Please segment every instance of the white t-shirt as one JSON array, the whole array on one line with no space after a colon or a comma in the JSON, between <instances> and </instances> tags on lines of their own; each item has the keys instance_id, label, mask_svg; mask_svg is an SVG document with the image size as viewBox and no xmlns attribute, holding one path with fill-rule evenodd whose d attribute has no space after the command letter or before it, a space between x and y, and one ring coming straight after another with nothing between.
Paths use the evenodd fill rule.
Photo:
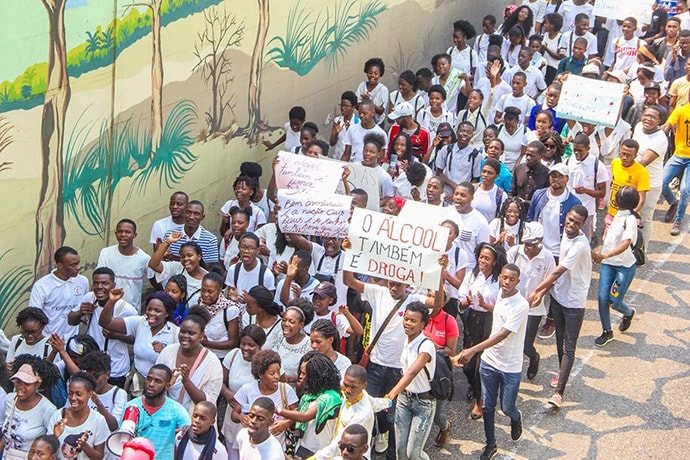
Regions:
<instances>
[{"instance_id":1,"label":"white t-shirt","mask_svg":"<svg viewBox=\"0 0 690 460\"><path fill-rule=\"evenodd\" d=\"M543 280L546 276L554 270L556 266L552 254L544 248L532 259L529 259L524 252L524 245L515 245L507 251L507 262L514 263L520 268L520 282L518 286L520 293L524 296L529 295ZM529 313L530 316L542 316L547 314L544 297L538 307L530 308Z\"/></svg>"},{"instance_id":2,"label":"white t-shirt","mask_svg":"<svg viewBox=\"0 0 690 460\"><path fill-rule=\"evenodd\" d=\"M146 376L151 367L156 363L159 355L153 348L152 343L157 341L165 345L173 344L178 342L179 328L171 322L167 322L157 334L152 335L151 329L145 316L131 316L124 319L127 334L135 336L135 341L133 347L134 365L136 369L141 375Z\"/></svg>"},{"instance_id":3,"label":"white t-shirt","mask_svg":"<svg viewBox=\"0 0 690 460\"><path fill-rule=\"evenodd\" d=\"M223 263L227 271L230 268L232 259L239 256L239 242L233 235L227 243L227 246L224 238L220 238L219 249L219 258L223 260Z\"/></svg>"},{"instance_id":4,"label":"white t-shirt","mask_svg":"<svg viewBox=\"0 0 690 460\"><path fill-rule=\"evenodd\" d=\"M426 299L418 295L410 294L400 306L383 332L380 336L379 340L371 352L370 357L371 362L388 367L399 368L400 357L407 338L403 333L402 325L403 315L406 307L410 302L417 301L424 303ZM370 335L373 339L393 307L399 303L400 299L396 300L391 297L389 288L371 284L365 284L361 299L370 302L372 310Z\"/></svg>"},{"instance_id":5,"label":"white t-shirt","mask_svg":"<svg viewBox=\"0 0 690 460\"><path fill-rule=\"evenodd\" d=\"M92 447L105 443L110 433L107 423L104 417L94 410L90 410L90 412L84 423L77 427L64 425L64 432L58 438L60 445L57 458L61 460L69 460L73 459L84 460L90 459L84 452L76 453L76 443L80 436L88 430L92 433L85 442ZM50 419L48 427L52 427L63 418L60 411L56 411Z\"/></svg>"},{"instance_id":6,"label":"white t-shirt","mask_svg":"<svg viewBox=\"0 0 690 460\"><path fill-rule=\"evenodd\" d=\"M102 333L103 329L97 324L104 308L95 303L95 295L91 292L84 296L83 302L93 303L95 307L87 326L86 333L93 337L98 345L100 350L107 352L111 358L111 377L115 378L124 376L130 371L130 359L128 345L120 340L108 339L106 348L106 340ZM124 318L138 316L138 312L133 306L121 299L115 305L113 309L113 318ZM78 307L73 311L79 311Z\"/></svg>"},{"instance_id":7,"label":"white t-shirt","mask_svg":"<svg viewBox=\"0 0 690 460\"><path fill-rule=\"evenodd\" d=\"M511 43L508 39L504 39L501 49L501 57L503 58L506 68L509 68L517 65L518 56L523 46L519 44L514 46L512 50L510 48Z\"/></svg>"},{"instance_id":8,"label":"white t-shirt","mask_svg":"<svg viewBox=\"0 0 690 460\"><path fill-rule=\"evenodd\" d=\"M375 114L375 121L377 125L385 121L389 96L389 89L380 81L372 91L367 88L368 80L360 83L355 93L358 99L358 103L362 101L362 94L369 92L369 99L373 101L376 106L383 106L383 114Z\"/></svg>"},{"instance_id":9,"label":"white t-shirt","mask_svg":"<svg viewBox=\"0 0 690 460\"><path fill-rule=\"evenodd\" d=\"M237 435L237 443L239 446L239 458L243 460L284 460L285 457L281 443L275 437L271 435L263 442L259 444L252 444L250 441L247 429L243 428Z\"/></svg>"},{"instance_id":10,"label":"white t-shirt","mask_svg":"<svg viewBox=\"0 0 690 460\"><path fill-rule=\"evenodd\" d=\"M533 1L527 0L523 0L521 5L525 6L525 5L529 7L532 11L535 23L543 23L547 4L546 0L537 0Z\"/></svg>"},{"instance_id":11,"label":"white t-shirt","mask_svg":"<svg viewBox=\"0 0 690 460\"><path fill-rule=\"evenodd\" d=\"M530 114L532 109L536 104L534 100L526 94L516 98L512 93L503 95L496 103L496 107L495 108L496 112L501 112L504 116L505 108L510 107L515 107L521 110L519 121L520 124L524 124L526 117Z\"/></svg>"},{"instance_id":12,"label":"white t-shirt","mask_svg":"<svg viewBox=\"0 0 690 460\"><path fill-rule=\"evenodd\" d=\"M472 74L472 69L476 67L480 60L475 51L468 45L463 51L458 50L457 46L453 46L446 51L451 57L452 67L457 68L458 70L471 76Z\"/></svg>"},{"instance_id":13,"label":"white t-shirt","mask_svg":"<svg viewBox=\"0 0 690 460\"><path fill-rule=\"evenodd\" d=\"M96 394L102 404L105 408L115 419L119 421L122 415L124 407L128 400L128 396L126 391L114 385L113 384L112 388L105 393L101 394ZM89 405L92 411L98 412L97 405L90 400ZM66 401L65 407L69 407L69 401Z\"/></svg>"},{"instance_id":14,"label":"white t-shirt","mask_svg":"<svg viewBox=\"0 0 690 460\"><path fill-rule=\"evenodd\" d=\"M198 460L206 445L193 443L191 439L187 442L185 450L182 456L182 460ZM212 460L228 460L228 454L226 448L220 440L216 438L214 449L212 456ZM181 433L176 436L176 442L175 440L176 450L183 436Z\"/></svg>"},{"instance_id":15,"label":"white t-shirt","mask_svg":"<svg viewBox=\"0 0 690 460\"><path fill-rule=\"evenodd\" d=\"M496 217L497 208L500 209L500 202L497 206L497 195L499 188L494 184L490 190L486 191L480 186L475 189L475 193L472 202L472 207L481 213L489 223ZM502 193L502 198L505 199L505 193Z\"/></svg>"},{"instance_id":16,"label":"white t-shirt","mask_svg":"<svg viewBox=\"0 0 690 460\"><path fill-rule=\"evenodd\" d=\"M158 239L162 241L164 240L166 233L176 230L181 224L174 223L172 216L168 216L154 222L151 232L150 237L150 244L156 244Z\"/></svg>"},{"instance_id":17,"label":"white t-shirt","mask_svg":"<svg viewBox=\"0 0 690 460\"><path fill-rule=\"evenodd\" d=\"M2 432L5 442L5 449L10 448L28 452L34 440L38 437L46 434L48 426L52 435L52 426L49 422L53 416L57 411L55 407L47 398L42 396L40 400L36 406L28 411L24 411L16 408L12 417L12 409L15 405L16 393L9 393L6 398L5 411L6 417L3 421ZM8 437L8 432L11 425L11 437Z\"/></svg>"},{"instance_id":18,"label":"white t-shirt","mask_svg":"<svg viewBox=\"0 0 690 460\"><path fill-rule=\"evenodd\" d=\"M78 333L78 326L69 326L67 317L72 310L79 307L85 293L89 291L89 283L86 277L79 275L64 281L57 277L54 271L44 276L34 283L32 288L28 306L41 309L46 315L49 321L43 332L46 337L54 332L66 339Z\"/></svg>"},{"instance_id":19,"label":"white t-shirt","mask_svg":"<svg viewBox=\"0 0 690 460\"><path fill-rule=\"evenodd\" d=\"M550 50L555 53L558 52L559 45L561 36L561 32L557 32L553 39L550 38L548 33L543 34L543 44ZM553 57L548 53L544 51L544 57L546 60L548 66L553 68L557 68L560 61L561 60Z\"/></svg>"},{"instance_id":20,"label":"white t-shirt","mask_svg":"<svg viewBox=\"0 0 690 460\"><path fill-rule=\"evenodd\" d=\"M22 354L28 354L43 358L47 357L51 350L51 348L48 343L49 337L47 336L44 337L34 345L28 345L21 335L19 334L12 337L9 349L7 353L6 362L10 363L14 361L15 357Z\"/></svg>"},{"instance_id":21,"label":"white t-shirt","mask_svg":"<svg viewBox=\"0 0 690 460\"><path fill-rule=\"evenodd\" d=\"M504 152L501 158L507 168L512 172L515 168L517 160L521 153L522 147L528 144L527 135L529 132L526 127L526 126L519 124L512 136L505 127L505 125L500 125L498 138L504 143Z\"/></svg>"},{"instance_id":22,"label":"white t-shirt","mask_svg":"<svg viewBox=\"0 0 690 460\"><path fill-rule=\"evenodd\" d=\"M498 217L491 220L489 224L489 231L490 237L497 239L499 238L501 231L501 222L502 218ZM515 236L515 240L516 244L519 243L518 238L519 229L520 225L519 219L516 224L512 225L505 224L503 230L507 232L506 235L511 234ZM503 242L505 251L508 251L511 247L507 242L505 238Z\"/></svg>"},{"instance_id":23,"label":"white t-shirt","mask_svg":"<svg viewBox=\"0 0 690 460\"><path fill-rule=\"evenodd\" d=\"M503 372L510 373L520 373L522 369L523 351L529 308L528 301L517 291L514 295L504 299L500 294L494 307L491 335L496 335L503 327L511 332L506 338L483 352L481 358L483 362Z\"/></svg>"},{"instance_id":24,"label":"white t-shirt","mask_svg":"<svg viewBox=\"0 0 690 460\"><path fill-rule=\"evenodd\" d=\"M342 315L335 312L330 312L325 315L321 316L314 314L314 318L310 324L305 325L304 329L305 333L310 334L311 330L311 326L318 320L328 320L329 322L333 322L333 315L335 318L335 325L341 338L345 337L349 337L350 334L346 332L350 327L348 320Z\"/></svg>"},{"instance_id":25,"label":"white t-shirt","mask_svg":"<svg viewBox=\"0 0 690 460\"><path fill-rule=\"evenodd\" d=\"M188 305L193 306L199 304L200 294L202 279L193 278L182 265L180 262L174 261L162 261L163 271L154 275L157 282L161 283L164 287L171 276L178 274L182 274L185 278L187 282Z\"/></svg>"},{"instance_id":26,"label":"white t-shirt","mask_svg":"<svg viewBox=\"0 0 690 460\"><path fill-rule=\"evenodd\" d=\"M390 175L382 166L375 166L379 176L379 198L392 197L395 195L395 190L392 179Z\"/></svg>"},{"instance_id":27,"label":"white t-shirt","mask_svg":"<svg viewBox=\"0 0 690 460\"><path fill-rule=\"evenodd\" d=\"M287 342L283 336L276 346L275 351L281 356L281 370L284 375L297 376L299 373L299 363L302 357L309 351L311 351L311 341L309 335L305 335L302 340L296 344L291 344Z\"/></svg>"},{"instance_id":28,"label":"white t-shirt","mask_svg":"<svg viewBox=\"0 0 690 460\"><path fill-rule=\"evenodd\" d=\"M495 304L500 287L498 281L493 281L491 277L487 279L480 270L476 276L471 272L467 273L459 289L459 299L470 298L470 293L472 294L470 308L482 312L486 312L487 310L479 306L478 292L482 295L485 303L491 305Z\"/></svg>"},{"instance_id":29,"label":"white t-shirt","mask_svg":"<svg viewBox=\"0 0 690 460\"><path fill-rule=\"evenodd\" d=\"M256 381L251 372L251 361L245 361L239 348L237 348L229 352L225 357L222 364L228 371L228 380L225 382L230 390L235 393L245 384Z\"/></svg>"},{"instance_id":30,"label":"white t-shirt","mask_svg":"<svg viewBox=\"0 0 690 460\"><path fill-rule=\"evenodd\" d=\"M524 70L518 65L504 72L502 78L509 86L512 82L513 76L518 72L524 72L527 78L527 83L524 89L524 93L531 98L536 99L539 94L546 89L546 84L542 72L537 67L530 65Z\"/></svg>"},{"instance_id":31,"label":"white t-shirt","mask_svg":"<svg viewBox=\"0 0 690 460\"><path fill-rule=\"evenodd\" d=\"M560 250L561 239L560 222L561 203L568 197L568 193L565 192L558 196L553 196L550 191L547 191L547 200L539 216L539 222L543 225L544 231L543 244L546 249L551 252L554 257L558 257Z\"/></svg>"},{"instance_id":32,"label":"white t-shirt","mask_svg":"<svg viewBox=\"0 0 690 460\"><path fill-rule=\"evenodd\" d=\"M494 122L496 113L495 109L497 101L504 95L511 94L512 90L511 86L501 79L495 87L492 87L489 79L485 77L478 80L475 85L475 89L481 91L484 97L482 104L482 113L487 121L491 124Z\"/></svg>"},{"instance_id":33,"label":"white t-shirt","mask_svg":"<svg viewBox=\"0 0 690 460\"><path fill-rule=\"evenodd\" d=\"M301 147L300 137L301 135L301 130L295 131L291 129L290 123L288 120L284 125L285 134L286 138L284 147L285 151L291 152L295 147Z\"/></svg>"},{"instance_id":34,"label":"white t-shirt","mask_svg":"<svg viewBox=\"0 0 690 460\"><path fill-rule=\"evenodd\" d=\"M253 232L259 227L266 224L267 220L265 215L263 211L256 205L250 202L250 207L252 211L252 215L250 217L248 225L247 232ZM235 199L235 200L227 200L221 208L221 212L225 214L229 214L230 209L233 207L239 206L239 202Z\"/></svg>"},{"instance_id":35,"label":"white t-shirt","mask_svg":"<svg viewBox=\"0 0 690 460\"><path fill-rule=\"evenodd\" d=\"M111 269L115 272L116 287L124 289L124 300L132 305L139 311L141 306L142 291L144 287L144 283L151 277L153 277L153 273L148 267L150 256L138 248L136 253L130 256L121 254L117 245L101 249L97 265L99 267L107 267Z\"/></svg>"},{"instance_id":36,"label":"white t-shirt","mask_svg":"<svg viewBox=\"0 0 690 460\"><path fill-rule=\"evenodd\" d=\"M474 178L479 177L481 172L481 156L472 145L468 145L462 149L455 143L442 148L439 152L436 161L436 168L441 170L446 177L457 184L470 181ZM451 187L447 185L444 188L446 194L452 195L453 191Z\"/></svg>"},{"instance_id":37,"label":"white t-shirt","mask_svg":"<svg viewBox=\"0 0 690 460\"><path fill-rule=\"evenodd\" d=\"M574 33L576 31L568 31L562 33L559 44L559 48L566 57L572 56L572 50L576 39L581 37ZM598 54L598 42L596 36L589 32L585 32L585 34L581 36L583 38L587 40L587 49L585 53L585 57Z\"/></svg>"},{"instance_id":38,"label":"white t-shirt","mask_svg":"<svg viewBox=\"0 0 690 460\"><path fill-rule=\"evenodd\" d=\"M344 144L347 146L351 146L351 150L349 162L353 163L357 163L361 162L363 158L364 138L367 134L374 133L382 139L387 140L387 134L381 127L376 124L371 128L364 128L360 122L360 124L352 125L344 138ZM388 146L384 145L383 149L386 150Z\"/></svg>"},{"instance_id":39,"label":"white t-shirt","mask_svg":"<svg viewBox=\"0 0 690 460\"><path fill-rule=\"evenodd\" d=\"M335 146L331 147L332 157L337 160L341 159L345 149L345 139L350 128L354 125L360 123L359 116L353 115L350 121L350 126L345 126L344 122L344 118L341 116L336 117L332 122L336 124L339 123L342 125L342 129L338 135L337 141Z\"/></svg>"},{"instance_id":40,"label":"white t-shirt","mask_svg":"<svg viewBox=\"0 0 690 460\"><path fill-rule=\"evenodd\" d=\"M246 271L242 262L238 262L238 263L230 267L226 275L225 284L231 287L236 287L240 294L244 291L248 291L255 286L262 285L270 291L275 290L275 278L269 267L266 267L263 278L263 283L261 283L260 275L261 269L261 262L257 263L253 270ZM234 275L238 265L239 267L239 271L237 279L237 285L235 284Z\"/></svg>"},{"instance_id":41,"label":"white t-shirt","mask_svg":"<svg viewBox=\"0 0 690 460\"><path fill-rule=\"evenodd\" d=\"M466 269L470 270L475 267L476 262L474 254L475 249L478 244L484 242L489 242L489 226L487 220L480 212L475 209L466 214L461 214L456 211L454 207L449 207L447 217L455 222L461 231L454 243L462 249L466 253L468 264Z\"/></svg>"},{"instance_id":42,"label":"white t-shirt","mask_svg":"<svg viewBox=\"0 0 690 460\"><path fill-rule=\"evenodd\" d=\"M592 262L589 242L586 236L581 231L575 238L569 239L565 233L560 244L559 264L567 269L565 273L559 277L550 292L553 298L564 307L569 308L585 308L590 283L592 275Z\"/></svg>"},{"instance_id":43,"label":"white t-shirt","mask_svg":"<svg viewBox=\"0 0 690 460\"><path fill-rule=\"evenodd\" d=\"M487 56L487 52L491 35L497 35L496 33L490 34L481 33L475 40L473 45L473 49L477 55L478 60L485 65ZM480 68L482 64L475 64L475 68ZM475 76L475 82L476 80L476 74Z\"/></svg>"},{"instance_id":44,"label":"white t-shirt","mask_svg":"<svg viewBox=\"0 0 690 460\"><path fill-rule=\"evenodd\" d=\"M240 310L239 307L231 303L224 309L219 311L214 315L211 318L207 324L204 332L209 341L224 341L229 339L229 336L227 328L227 323L239 318L240 314ZM228 350L221 350L208 347L210 351L214 353L222 360L228 352Z\"/></svg>"},{"instance_id":45,"label":"white t-shirt","mask_svg":"<svg viewBox=\"0 0 690 460\"><path fill-rule=\"evenodd\" d=\"M640 162L645 152L651 150L659 156L646 166L645 166L649 174L650 188L657 188L662 186L663 166L663 160L667 150L668 144L668 139L663 131L659 129L655 132L651 134L644 134L641 121L635 127L632 138L638 142L640 147L637 154L636 161Z\"/></svg>"},{"instance_id":46,"label":"white t-shirt","mask_svg":"<svg viewBox=\"0 0 690 460\"><path fill-rule=\"evenodd\" d=\"M635 36L629 40L625 40L625 38L621 36L614 40L611 45L609 52L615 54L615 61L611 70L627 70L635 64L637 63L638 48L642 43L641 39Z\"/></svg>"},{"instance_id":47,"label":"white t-shirt","mask_svg":"<svg viewBox=\"0 0 690 460\"><path fill-rule=\"evenodd\" d=\"M315 452L326 446L331 439L335 431L337 418L332 418L327 420L319 433L316 433L316 420L314 419L310 420L307 424L302 437L298 442L297 449L301 447L310 451ZM307 410L317 407L319 402L314 401L308 405Z\"/></svg>"},{"instance_id":48,"label":"white t-shirt","mask_svg":"<svg viewBox=\"0 0 690 460\"><path fill-rule=\"evenodd\" d=\"M595 18L593 14L593 6L587 2L582 5L576 5L570 0L565 0L561 5L558 11L563 17L563 31L574 30L575 18L578 14L583 13L588 15L590 27L594 27Z\"/></svg>"},{"instance_id":49,"label":"white t-shirt","mask_svg":"<svg viewBox=\"0 0 690 460\"><path fill-rule=\"evenodd\" d=\"M595 216L596 212L596 203L597 199L585 193L579 194L575 192L575 188L579 186L583 186L588 189L595 190L597 184L606 183L610 181L610 176L605 166L598 158L590 152L582 162L576 160L575 155L571 155L567 161L570 171L568 187L573 194L581 200L582 204L587 208L589 215ZM595 172L595 165L598 161L596 172L596 179L594 178Z\"/></svg>"},{"instance_id":50,"label":"white t-shirt","mask_svg":"<svg viewBox=\"0 0 690 460\"><path fill-rule=\"evenodd\" d=\"M412 393L422 393L430 391L430 377L433 378L436 366L436 350L433 341L429 339L422 333L421 333L410 342L406 341L404 348L403 348L400 360L403 375L408 371L415 361L420 353L427 353L431 359L425 365L428 374L421 369L405 389Z\"/></svg>"},{"instance_id":51,"label":"white t-shirt","mask_svg":"<svg viewBox=\"0 0 690 460\"><path fill-rule=\"evenodd\" d=\"M448 257L449 261L447 272L453 276L456 276L457 272L468 267L468 258L466 252L458 246L454 242L446 253ZM448 291L450 298L458 298L458 289L446 281L444 285Z\"/></svg>"},{"instance_id":52,"label":"white t-shirt","mask_svg":"<svg viewBox=\"0 0 690 460\"><path fill-rule=\"evenodd\" d=\"M273 394L267 395L262 394L259 389L259 381L253 381L242 386L235 394L235 400L243 407L251 406L259 397L267 397L273 401L276 409L281 410L298 403L299 399L291 386L285 383L279 383L279 387ZM285 397L287 405L286 407L281 396L281 387L284 388ZM282 444L285 436L282 433L277 439L279 444ZM283 416L275 415L273 421L283 420ZM242 452L241 444L238 436L237 442L240 446L240 452ZM246 458L240 454L240 459ZM246 429L242 429L240 434L243 430L246 434ZM281 446L281 456L283 451Z\"/></svg>"},{"instance_id":53,"label":"white t-shirt","mask_svg":"<svg viewBox=\"0 0 690 460\"><path fill-rule=\"evenodd\" d=\"M319 281L315 277L310 277L307 283L301 290L300 297L310 301L312 300L312 296L315 288L319 285ZM284 310L287 306L282 303L280 299L280 294L282 290L283 286L285 282L285 277L279 281L276 287L274 299L274 302L283 307ZM292 298L292 291L290 291L289 297Z\"/></svg>"},{"instance_id":54,"label":"white t-shirt","mask_svg":"<svg viewBox=\"0 0 690 460\"><path fill-rule=\"evenodd\" d=\"M610 251L620 245L623 240L630 239L631 244L635 244L637 237L637 219L627 210L619 210L608 229L602 246L601 253L605 253ZM629 267L635 265L635 257L631 250L627 249L620 254L603 260L601 264L606 264L614 266Z\"/></svg>"}]
</instances>

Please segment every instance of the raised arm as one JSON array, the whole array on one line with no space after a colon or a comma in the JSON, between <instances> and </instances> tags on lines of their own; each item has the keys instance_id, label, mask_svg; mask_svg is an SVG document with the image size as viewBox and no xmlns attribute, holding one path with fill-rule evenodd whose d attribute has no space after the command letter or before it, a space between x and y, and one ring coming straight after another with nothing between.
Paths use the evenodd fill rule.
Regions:
<instances>
[{"instance_id":1,"label":"raised arm","mask_svg":"<svg viewBox=\"0 0 690 460\"><path fill-rule=\"evenodd\" d=\"M174 231L169 235L166 238L158 247L155 252L152 256L149 262L148 266L157 273L162 273L164 269L162 262L171 245L176 242L182 239L183 233L178 231Z\"/></svg>"},{"instance_id":2,"label":"raised arm","mask_svg":"<svg viewBox=\"0 0 690 460\"><path fill-rule=\"evenodd\" d=\"M124 319L113 317L113 313L114 305L124 296L124 290L121 288L115 288L110 291L108 299L99 318L99 325L114 332L123 334L127 333L126 325Z\"/></svg>"}]
</instances>

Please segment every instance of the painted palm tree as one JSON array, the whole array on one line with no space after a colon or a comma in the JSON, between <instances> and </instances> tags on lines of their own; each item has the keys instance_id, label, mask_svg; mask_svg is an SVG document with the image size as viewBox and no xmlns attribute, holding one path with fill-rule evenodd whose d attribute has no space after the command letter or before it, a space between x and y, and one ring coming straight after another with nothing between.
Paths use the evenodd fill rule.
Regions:
<instances>
[{"instance_id":1,"label":"painted palm tree","mask_svg":"<svg viewBox=\"0 0 690 460\"><path fill-rule=\"evenodd\" d=\"M64 218L63 175L64 168L63 161L65 119L71 94L67 64L67 55L64 20L66 0L40 0L48 13L49 25L49 47L47 88L43 107L40 139L42 163L40 176L41 184L38 204L35 219L36 224L35 239L37 251L34 266L34 273L37 278L47 273L53 266L53 254L63 243L65 237Z\"/></svg>"},{"instance_id":2,"label":"painted palm tree","mask_svg":"<svg viewBox=\"0 0 690 460\"><path fill-rule=\"evenodd\" d=\"M10 133L13 127L13 126L8 120L3 117L0 117L0 154L13 142L13 138ZM5 161L5 162L0 161L0 172L6 171L10 168L13 163Z\"/></svg>"}]
</instances>

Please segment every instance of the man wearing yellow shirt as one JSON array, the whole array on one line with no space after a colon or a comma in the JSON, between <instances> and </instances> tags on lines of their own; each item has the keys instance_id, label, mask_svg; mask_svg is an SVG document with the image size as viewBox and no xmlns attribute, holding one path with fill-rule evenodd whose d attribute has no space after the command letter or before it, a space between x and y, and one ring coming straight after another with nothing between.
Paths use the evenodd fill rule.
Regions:
<instances>
[{"instance_id":1,"label":"man wearing yellow shirt","mask_svg":"<svg viewBox=\"0 0 690 460\"><path fill-rule=\"evenodd\" d=\"M664 218L664 222L673 222L670 234L675 236L681 233L681 225L690 196L690 104L686 104L675 109L671 114L662 129L666 132L673 128L675 135L675 151L664 167L662 179L662 194L670 206ZM669 186L673 178L682 175L680 194L679 201Z\"/></svg>"},{"instance_id":2,"label":"man wearing yellow shirt","mask_svg":"<svg viewBox=\"0 0 690 460\"><path fill-rule=\"evenodd\" d=\"M622 144L620 149L619 158L614 159L611 164L612 172L610 203L609 202L608 213L605 220L607 229L618 210L615 201L615 196L618 189L626 185L634 187L640 193L640 202L634 211L638 214L644 203L647 193L650 189L649 173L645 167L635 160L639 147L639 143L633 139L626 139Z\"/></svg>"}]
</instances>

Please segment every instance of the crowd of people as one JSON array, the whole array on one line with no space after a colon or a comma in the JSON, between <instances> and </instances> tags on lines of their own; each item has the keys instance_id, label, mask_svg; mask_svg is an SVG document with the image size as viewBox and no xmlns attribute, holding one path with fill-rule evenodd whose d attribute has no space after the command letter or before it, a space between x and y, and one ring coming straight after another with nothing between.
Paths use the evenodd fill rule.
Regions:
<instances>
[{"instance_id":1,"label":"crowd of people","mask_svg":"<svg viewBox=\"0 0 690 460\"><path fill-rule=\"evenodd\" d=\"M481 31L464 19L453 23L451 47L433 57L430 68L401 71L393 92L384 84L385 61L375 56L364 63L365 80L353 91L342 92L339 115L324 138L303 107L292 107L283 137L263 145L314 158L326 157L377 169L379 196L349 185L347 167L342 178L353 209L373 207L396 217L410 200L446 209L448 239L438 261L442 275L435 291L345 270L345 254L353 248L348 238L320 237L280 231L276 180L254 162L243 163L222 211L220 229L204 229L205 204L178 190L169 199L169 214L154 223L150 233L151 255L135 243L139 229L132 218L118 221L114 245L103 249L89 280L82 274L79 253L66 245L55 252L56 270L34 282L28 306L15 316L19 333L2 344L6 365L0 368L3 459L70 459L137 458L176 459L361 459L384 453L387 459L430 458L424 447L435 429L434 447L443 447L452 432L450 395L439 376L461 366L469 388L461 397L473 402L467 419L483 420L486 440L481 459L497 455L495 410L499 400L514 442L521 438L523 417L516 404L523 372L530 381L540 373L539 339L555 338L559 366L544 404L557 410L562 405L574 359L595 263L598 267L598 307L602 330L594 345L604 347L614 338L610 308L620 313L618 332L628 331L637 311L624 301L652 234L653 213L661 196L669 204L664 219L678 236L690 192L690 140L690 17L685 0L678 0L675 17L656 4L645 25L632 16L622 21L593 16L593 2L529 0L505 8L501 25L491 13L482 18ZM564 84L574 75L626 85L616 126L601 126L559 117L559 99Z\"/></svg>"}]
</instances>

